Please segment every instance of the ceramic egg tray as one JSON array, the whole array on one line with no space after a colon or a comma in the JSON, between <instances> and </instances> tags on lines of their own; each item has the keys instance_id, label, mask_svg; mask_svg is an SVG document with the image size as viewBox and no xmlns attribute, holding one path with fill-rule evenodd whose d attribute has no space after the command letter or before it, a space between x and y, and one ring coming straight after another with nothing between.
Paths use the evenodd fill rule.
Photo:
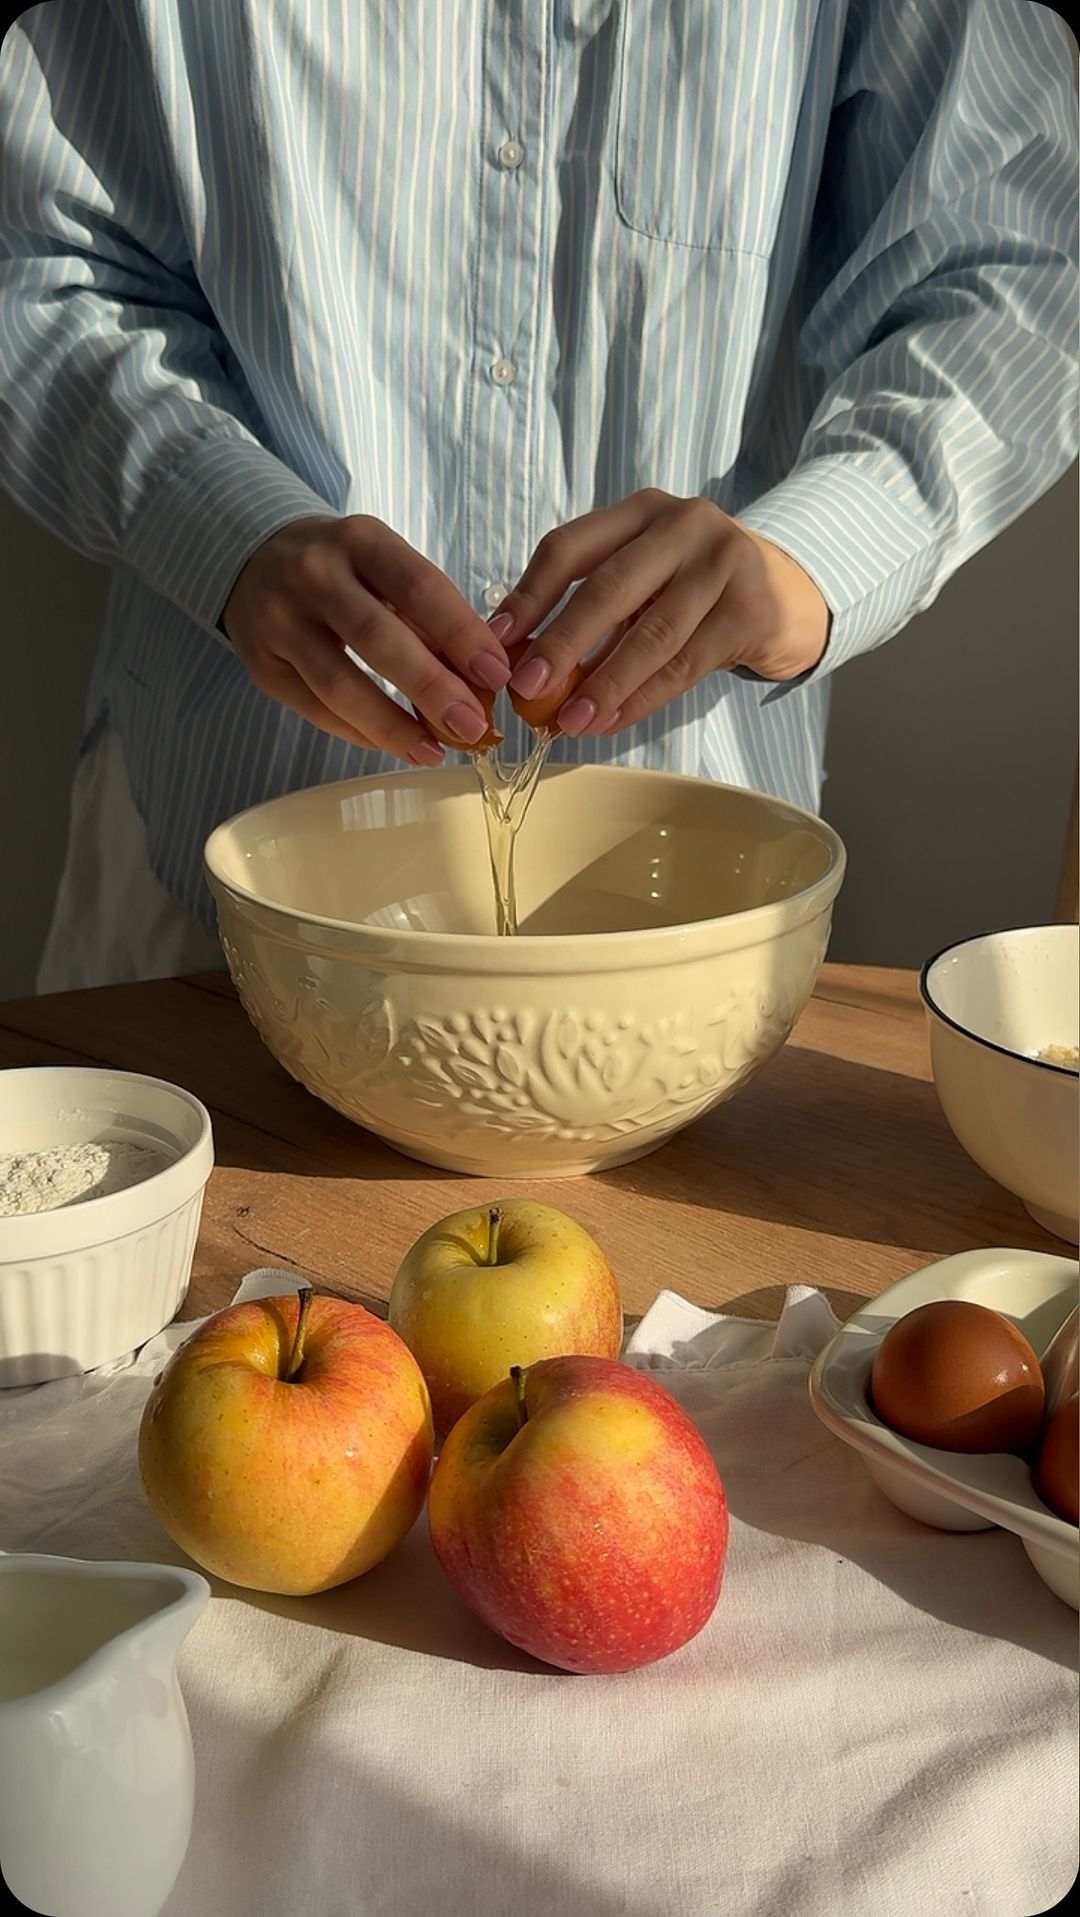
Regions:
<instances>
[{"instance_id":1,"label":"ceramic egg tray","mask_svg":"<svg viewBox=\"0 0 1080 1917\"><path fill-rule=\"evenodd\" d=\"M1080 1268L1075 1260L1033 1252L1005 1249L966 1252L916 1271L885 1290L849 1320L819 1355L810 1376L811 1403L822 1423L859 1452L872 1479L900 1511L944 1531L974 1531L999 1526L1017 1535L1037 1572L1060 1599L1080 1609L1080 1532L1049 1510L1036 1493L1029 1466L1021 1457L1004 1454L964 1454L945 1451L909 1440L882 1424L869 1406L868 1387L875 1351L892 1323L917 1307L941 1299L963 1299L997 1310L1021 1328L1041 1361L1057 1329L1076 1305Z\"/></svg>"}]
</instances>

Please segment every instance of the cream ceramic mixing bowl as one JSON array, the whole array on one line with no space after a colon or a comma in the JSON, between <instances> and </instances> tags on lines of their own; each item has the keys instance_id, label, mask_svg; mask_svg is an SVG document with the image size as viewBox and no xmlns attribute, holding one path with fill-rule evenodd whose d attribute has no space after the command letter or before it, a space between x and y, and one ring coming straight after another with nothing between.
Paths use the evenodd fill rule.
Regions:
<instances>
[{"instance_id":1,"label":"cream ceramic mixing bowl","mask_svg":"<svg viewBox=\"0 0 1080 1917\"><path fill-rule=\"evenodd\" d=\"M1005 931L975 938L946 949L925 965L920 983L929 1023L932 1070L942 1110L959 1143L981 1169L1022 1200L1030 1214L1050 1232L1074 1244L1080 1235L1080 1081L1076 1070L1039 1056L1052 1048L1076 1048L1080 1042L1080 928L1065 924Z\"/></svg>"},{"instance_id":2,"label":"cream ceramic mixing bowl","mask_svg":"<svg viewBox=\"0 0 1080 1917\"><path fill-rule=\"evenodd\" d=\"M219 827L207 842L206 861L228 963L243 1004L273 1054L309 1090L410 1157L465 1173L559 1177L616 1165L645 1154L745 1084L782 1045L811 994L825 951L846 855L836 834L816 817L768 797L695 779L613 767L551 767L541 780L516 846L520 937L497 938L481 799L473 770L467 766L428 773L404 772L305 790L262 804Z\"/></svg>"}]
</instances>

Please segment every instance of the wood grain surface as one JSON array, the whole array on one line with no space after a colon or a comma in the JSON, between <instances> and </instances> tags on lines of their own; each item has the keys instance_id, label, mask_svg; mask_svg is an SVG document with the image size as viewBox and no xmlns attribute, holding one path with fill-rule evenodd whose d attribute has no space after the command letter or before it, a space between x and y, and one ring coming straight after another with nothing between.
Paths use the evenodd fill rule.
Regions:
<instances>
[{"instance_id":1,"label":"wood grain surface","mask_svg":"<svg viewBox=\"0 0 1080 1917\"><path fill-rule=\"evenodd\" d=\"M627 1313L638 1316L665 1286L707 1306L775 1319L788 1283L803 1282L822 1287L842 1317L902 1275L937 1258L974 1247L1008 1245L1056 1251L1066 1250L1033 1223L1017 1200L994 1185L963 1155L942 1118L932 1086L922 1013L913 976L895 971L826 965L814 1000L781 1054L751 1086L648 1158L619 1171L559 1182L498 1182L444 1173L406 1160L305 1093L278 1067L251 1028L224 975L121 986L0 1005L0 1066L88 1062L163 1076L188 1088L206 1103L213 1116L217 1161L208 1190L185 1318L226 1303L245 1271L272 1264L302 1272L327 1289L377 1306L386 1299L401 1257L422 1230L452 1211L499 1197L529 1195L568 1211L602 1242L620 1278Z\"/></svg>"}]
</instances>

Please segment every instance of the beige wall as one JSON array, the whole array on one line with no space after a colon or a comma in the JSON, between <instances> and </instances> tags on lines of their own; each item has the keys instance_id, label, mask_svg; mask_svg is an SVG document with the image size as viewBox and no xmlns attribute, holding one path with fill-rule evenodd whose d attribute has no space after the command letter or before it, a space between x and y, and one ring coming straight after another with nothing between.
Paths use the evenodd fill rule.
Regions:
<instances>
[{"instance_id":1,"label":"beige wall","mask_svg":"<svg viewBox=\"0 0 1080 1917\"><path fill-rule=\"evenodd\" d=\"M952 582L935 606L896 641L837 675L825 808L848 844L851 862L833 942L833 957L910 966L951 938L995 926L1036 922L1051 915L1077 746L1077 498L1075 472ZM67 795L79 734L82 702L103 600L103 576L30 525L0 497L0 818L4 822L0 845L0 998L30 992L63 850Z\"/></svg>"}]
</instances>

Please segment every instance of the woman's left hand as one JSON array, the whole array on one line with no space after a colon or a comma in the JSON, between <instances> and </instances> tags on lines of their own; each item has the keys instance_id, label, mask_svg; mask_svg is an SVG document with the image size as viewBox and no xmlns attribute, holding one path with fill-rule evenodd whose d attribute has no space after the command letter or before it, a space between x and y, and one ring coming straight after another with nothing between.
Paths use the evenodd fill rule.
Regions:
<instances>
[{"instance_id":1,"label":"woman's left hand","mask_svg":"<svg viewBox=\"0 0 1080 1917\"><path fill-rule=\"evenodd\" d=\"M562 730L571 735L608 733L636 724L715 672L743 665L767 680L793 680L820 662L828 637L830 613L817 586L793 559L703 498L681 498L647 488L611 508L598 509L556 529L543 538L518 584L498 610L514 621L498 635L510 649L535 632L575 581L581 581L557 617L518 657L510 687L529 700L563 683L573 668L602 647L557 715Z\"/></svg>"}]
</instances>

